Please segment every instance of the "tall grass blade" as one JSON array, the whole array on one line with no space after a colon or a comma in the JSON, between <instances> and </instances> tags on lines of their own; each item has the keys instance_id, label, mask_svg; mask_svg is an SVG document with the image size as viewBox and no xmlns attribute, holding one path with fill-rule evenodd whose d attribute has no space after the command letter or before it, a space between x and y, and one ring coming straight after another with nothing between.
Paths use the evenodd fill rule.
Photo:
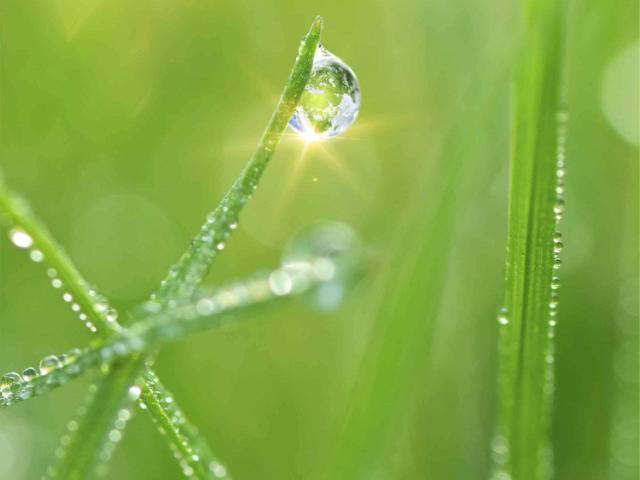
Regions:
<instances>
[{"instance_id":1,"label":"tall grass blade","mask_svg":"<svg viewBox=\"0 0 640 480\"><path fill-rule=\"evenodd\" d=\"M552 458L549 437L550 411L553 389L553 338L557 312L559 280L555 273L563 241L556 229L564 208L564 155L566 112L561 110L562 52L564 2L524 0L522 4L523 32L520 54L513 76L512 121L512 145L510 173L505 305L498 318L500 325L499 417L497 434L492 445L494 465L493 479L548 479L552 474Z\"/></svg>"},{"instance_id":2,"label":"tall grass blade","mask_svg":"<svg viewBox=\"0 0 640 480\"><path fill-rule=\"evenodd\" d=\"M144 358L138 355L134 360L119 362L113 365L90 390L86 403L80 409L77 416L68 423L67 431L60 441L60 445L56 451L56 462L46 470L46 478L69 480L85 480L105 473L107 464L111 457L116 445L121 439L125 427L132 414L131 403L139 398L140 388L134 385Z\"/></svg>"},{"instance_id":3,"label":"tall grass blade","mask_svg":"<svg viewBox=\"0 0 640 480\"><path fill-rule=\"evenodd\" d=\"M215 210L210 213L200 230L178 262L171 268L167 277L162 283L160 288L152 297L162 308L170 306L172 302L183 301L191 296L207 272L216 255L223 249L230 233L237 227L239 214L256 189L263 173L276 149L309 79L316 49L319 43L322 29L322 19L318 17L300 45L298 55L279 101L254 153L230 189Z\"/></svg>"}]
</instances>

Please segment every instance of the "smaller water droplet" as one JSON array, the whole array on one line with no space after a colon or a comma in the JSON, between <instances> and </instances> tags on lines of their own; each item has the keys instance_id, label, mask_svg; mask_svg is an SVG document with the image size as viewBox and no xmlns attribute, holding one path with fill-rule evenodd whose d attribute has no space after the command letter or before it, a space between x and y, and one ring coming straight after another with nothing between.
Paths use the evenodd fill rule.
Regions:
<instances>
[{"instance_id":1,"label":"smaller water droplet","mask_svg":"<svg viewBox=\"0 0 640 480\"><path fill-rule=\"evenodd\" d=\"M66 292L65 292L62 297L64 301L68 303L72 301L73 300L73 296L70 293Z\"/></svg>"},{"instance_id":2,"label":"smaller water droplet","mask_svg":"<svg viewBox=\"0 0 640 480\"><path fill-rule=\"evenodd\" d=\"M129 397L132 401L134 401L138 400L141 394L141 389L139 386L135 385L130 387L128 391Z\"/></svg>"},{"instance_id":3,"label":"smaller water droplet","mask_svg":"<svg viewBox=\"0 0 640 480\"><path fill-rule=\"evenodd\" d=\"M207 298L201 298L196 304L196 310L198 314L203 316L210 315L215 311L216 307L215 303L211 299Z\"/></svg>"},{"instance_id":4,"label":"smaller water droplet","mask_svg":"<svg viewBox=\"0 0 640 480\"><path fill-rule=\"evenodd\" d=\"M23 372L22 377L25 381L29 381L33 379L38 376L38 372L34 368L30 367L26 368Z\"/></svg>"},{"instance_id":5,"label":"smaller water droplet","mask_svg":"<svg viewBox=\"0 0 640 480\"><path fill-rule=\"evenodd\" d=\"M106 313L105 317L107 321L111 323L115 323L117 321L118 317L118 312L113 308L109 308Z\"/></svg>"},{"instance_id":6,"label":"smaller water droplet","mask_svg":"<svg viewBox=\"0 0 640 480\"><path fill-rule=\"evenodd\" d=\"M114 429L109 432L108 436L110 441L114 443L118 442L122 439L122 435L121 431L117 429Z\"/></svg>"},{"instance_id":7,"label":"smaller water droplet","mask_svg":"<svg viewBox=\"0 0 640 480\"><path fill-rule=\"evenodd\" d=\"M41 360L39 364L39 368L40 374L45 375L56 369L61 367L62 363L58 357L54 355L49 356L45 357Z\"/></svg>"},{"instance_id":8,"label":"smaller water droplet","mask_svg":"<svg viewBox=\"0 0 640 480\"><path fill-rule=\"evenodd\" d=\"M53 288L58 289L62 287L62 282L59 278L54 278L51 282L51 286L52 284Z\"/></svg>"},{"instance_id":9,"label":"smaller water droplet","mask_svg":"<svg viewBox=\"0 0 640 480\"><path fill-rule=\"evenodd\" d=\"M43 262L44 258L44 254L39 250L35 249L31 251L30 252L30 256L31 260L37 263Z\"/></svg>"},{"instance_id":10,"label":"smaller water droplet","mask_svg":"<svg viewBox=\"0 0 640 480\"><path fill-rule=\"evenodd\" d=\"M499 312L498 315L497 319L499 324L502 325L506 325L509 323L508 316L508 311L506 307L502 307Z\"/></svg>"},{"instance_id":11,"label":"smaller water droplet","mask_svg":"<svg viewBox=\"0 0 640 480\"><path fill-rule=\"evenodd\" d=\"M227 472L225 467L219 463L214 461L210 463L209 468L212 473L217 477L219 478L223 478L226 476Z\"/></svg>"},{"instance_id":12,"label":"smaller water droplet","mask_svg":"<svg viewBox=\"0 0 640 480\"><path fill-rule=\"evenodd\" d=\"M9 237L12 243L17 247L23 249L29 248L33 245L33 241L32 237L21 228L16 227L9 230Z\"/></svg>"},{"instance_id":13,"label":"smaller water droplet","mask_svg":"<svg viewBox=\"0 0 640 480\"><path fill-rule=\"evenodd\" d=\"M551 288L554 290L556 290L560 288L560 281L559 277L553 277L551 283Z\"/></svg>"},{"instance_id":14,"label":"smaller water droplet","mask_svg":"<svg viewBox=\"0 0 640 480\"><path fill-rule=\"evenodd\" d=\"M291 277L288 272L282 269L280 269L271 273L269 276L268 282L271 290L275 295L280 296L287 295L292 291L293 285L293 281Z\"/></svg>"}]
</instances>

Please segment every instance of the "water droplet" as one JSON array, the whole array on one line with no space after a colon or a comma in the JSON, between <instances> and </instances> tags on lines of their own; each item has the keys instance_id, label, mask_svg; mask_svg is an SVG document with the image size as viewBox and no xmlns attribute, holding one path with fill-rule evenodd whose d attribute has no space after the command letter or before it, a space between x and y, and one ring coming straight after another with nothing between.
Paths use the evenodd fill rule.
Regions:
<instances>
[{"instance_id":1,"label":"water droplet","mask_svg":"<svg viewBox=\"0 0 640 480\"><path fill-rule=\"evenodd\" d=\"M507 325L509 322L507 314L508 314L508 309L507 311L506 307L502 307L499 312L497 319L499 324L502 325Z\"/></svg>"},{"instance_id":2,"label":"water droplet","mask_svg":"<svg viewBox=\"0 0 640 480\"><path fill-rule=\"evenodd\" d=\"M140 396L141 392L141 388L139 386L135 385L130 387L128 391L129 395L129 397L132 401L136 401Z\"/></svg>"},{"instance_id":3,"label":"water droplet","mask_svg":"<svg viewBox=\"0 0 640 480\"><path fill-rule=\"evenodd\" d=\"M289 294L292 290L293 286L293 281L289 273L284 270L280 269L273 272L269 275L269 285L272 291L275 295L282 296Z\"/></svg>"},{"instance_id":4,"label":"water droplet","mask_svg":"<svg viewBox=\"0 0 640 480\"><path fill-rule=\"evenodd\" d=\"M357 78L352 70L340 59L319 45L315 55L312 72L290 124L303 138L310 140L314 140L336 136L342 133L350 127L356 119L360 108L360 91Z\"/></svg>"},{"instance_id":5,"label":"water droplet","mask_svg":"<svg viewBox=\"0 0 640 480\"><path fill-rule=\"evenodd\" d=\"M73 296L70 293L66 292L63 295L63 300L68 303L72 301L73 300Z\"/></svg>"},{"instance_id":6,"label":"water droplet","mask_svg":"<svg viewBox=\"0 0 640 480\"><path fill-rule=\"evenodd\" d=\"M61 288L62 285L62 281L60 279L56 278L54 278L51 283L54 289L55 288L57 289Z\"/></svg>"},{"instance_id":7,"label":"water droplet","mask_svg":"<svg viewBox=\"0 0 640 480\"><path fill-rule=\"evenodd\" d=\"M508 461L509 457L509 447L507 439L503 435L498 435L493 438L491 445L491 454L494 461L499 464L504 464Z\"/></svg>"},{"instance_id":8,"label":"water droplet","mask_svg":"<svg viewBox=\"0 0 640 480\"><path fill-rule=\"evenodd\" d=\"M38 373L34 368L31 367L27 368L23 371L22 377L25 381L29 381L33 379L38 376Z\"/></svg>"},{"instance_id":9,"label":"water droplet","mask_svg":"<svg viewBox=\"0 0 640 480\"><path fill-rule=\"evenodd\" d=\"M22 377L16 372L10 372L3 375L0 379L0 392L2 392L2 397L7 398L11 396L10 389L12 387L23 383Z\"/></svg>"},{"instance_id":10,"label":"water droplet","mask_svg":"<svg viewBox=\"0 0 640 480\"><path fill-rule=\"evenodd\" d=\"M557 277L553 277L551 283L551 288L554 290L556 290L560 288L560 279Z\"/></svg>"},{"instance_id":11,"label":"water droplet","mask_svg":"<svg viewBox=\"0 0 640 480\"><path fill-rule=\"evenodd\" d=\"M227 473L226 469L224 466L217 462L211 462L210 466L209 467L211 471L216 477L221 478L225 477Z\"/></svg>"},{"instance_id":12,"label":"water droplet","mask_svg":"<svg viewBox=\"0 0 640 480\"><path fill-rule=\"evenodd\" d=\"M207 298L203 298L197 301L196 310L198 314L203 316L210 315L215 311L215 303L211 299Z\"/></svg>"},{"instance_id":13,"label":"water droplet","mask_svg":"<svg viewBox=\"0 0 640 480\"><path fill-rule=\"evenodd\" d=\"M31 260L37 263L39 263L43 261L44 257L44 254L39 250L35 249L30 252L30 256Z\"/></svg>"},{"instance_id":14,"label":"water droplet","mask_svg":"<svg viewBox=\"0 0 640 480\"><path fill-rule=\"evenodd\" d=\"M66 365L74 362L81 354L81 350L77 348L74 348L65 353L63 363Z\"/></svg>"},{"instance_id":15,"label":"water droplet","mask_svg":"<svg viewBox=\"0 0 640 480\"><path fill-rule=\"evenodd\" d=\"M58 357L54 355L50 355L42 359L39 364L39 370L42 375L45 375L56 369L61 367L62 363Z\"/></svg>"},{"instance_id":16,"label":"water droplet","mask_svg":"<svg viewBox=\"0 0 640 480\"><path fill-rule=\"evenodd\" d=\"M11 241L16 247L24 249L31 247L33 243L33 238L22 229L18 227L15 228L11 229L9 233L9 237Z\"/></svg>"},{"instance_id":17,"label":"water droplet","mask_svg":"<svg viewBox=\"0 0 640 480\"><path fill-rule=\"evenodd\" d=\"M115 323L117 321L118 317L118 313L115 309L111 308L109 308L106 313L105 317L107 321L111 323Z\"/></svg>"}]
</instances>

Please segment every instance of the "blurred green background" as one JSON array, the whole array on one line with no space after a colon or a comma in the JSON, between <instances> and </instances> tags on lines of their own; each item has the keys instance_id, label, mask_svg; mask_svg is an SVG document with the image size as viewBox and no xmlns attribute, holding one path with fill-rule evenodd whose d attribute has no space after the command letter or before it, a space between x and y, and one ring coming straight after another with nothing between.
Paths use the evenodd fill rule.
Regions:
<instances>
[{"instance_id":1,"label":"blurred green background","mask_svg":"<svg viewBox=\"0 0 640 480\"><path fill-rule=\"evenodd\" d=\"M281 0L192 1L164 0L0 0L0 163L8 184L25 195L85 275L122 308L130 307L150 294L246 161L264 128L292 63L300 39L317 13L325 18L324 45L346 61L359 77L363 101L358 123L342 137L313 146L303 155L303 144L292 135L284 139L234 237L208 278L213 285L277 263L286 240L308 224L326 220L350 223L376 255L376 267L350 291L340 310L319 313L303 302L292 302L233 328L198 335L164 348L157 361L158 373L237 479L329 479L333 466L352 460L366 464L357 479L485 479L488 475L496 396L496 313L502 302L506 228L509 139L509 70L517 51L517 2L468 0L331 0L312 3ZM570 115L564 260L556 361L557 384L552 433L557 479L637 479L638 203L638 3L632 0L569 3L566 91ZM44 270L10 245L0 240L0 371L21 370L45 355L88 343L89 334L48 285ZM0 412L0 479L38 479L51 457L69 416L74 413L90 381L85 377L47 395ZM141 412L130 426L114 460L110 479L180 479L178 466L147 416Z\"/></svg>"}]
</instances>

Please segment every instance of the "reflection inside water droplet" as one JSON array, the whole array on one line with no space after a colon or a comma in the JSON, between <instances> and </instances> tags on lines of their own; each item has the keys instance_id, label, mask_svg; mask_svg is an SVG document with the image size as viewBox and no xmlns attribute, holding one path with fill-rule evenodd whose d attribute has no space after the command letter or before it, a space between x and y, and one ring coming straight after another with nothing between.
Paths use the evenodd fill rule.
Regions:
<instances>
[{"instance_id":1,"label":"reflection inside water droplet","mask_svg":"<svg viewBox=\"0 0 640 480\"><path fill-rule=\"evenodd\" d=\"M353 71L339 58L320 46L316 51L311 76L300 99L298 106L289 124L303 137L307 140L315 140L337 136L349 128L357 118L360 106L360 91L357 79Z\"/></svg>"}]
</instances>

